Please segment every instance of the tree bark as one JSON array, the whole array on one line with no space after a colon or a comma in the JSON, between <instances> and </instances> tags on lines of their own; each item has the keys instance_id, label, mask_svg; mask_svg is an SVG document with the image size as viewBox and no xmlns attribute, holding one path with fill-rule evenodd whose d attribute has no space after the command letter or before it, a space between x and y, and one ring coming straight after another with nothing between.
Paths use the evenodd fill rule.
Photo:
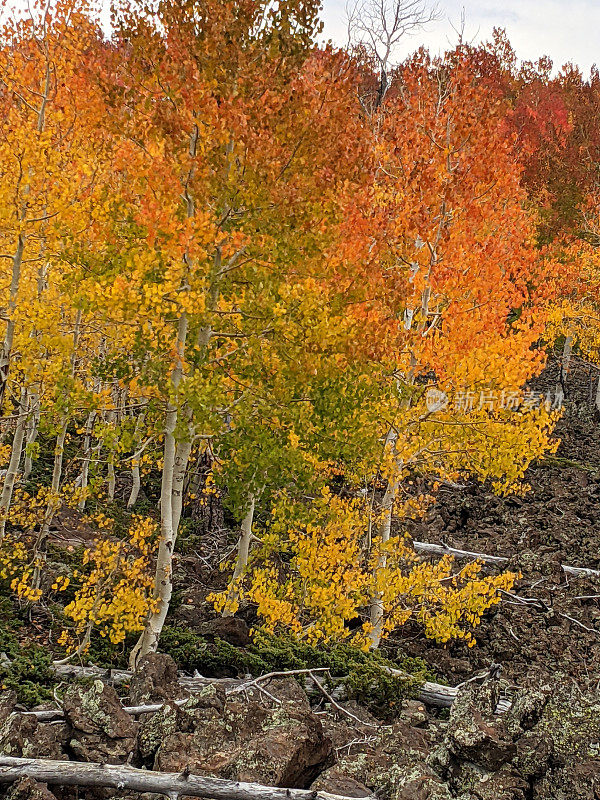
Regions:
<instances>
[{"instance_id":1,"label":"tree bark","mask_svg":"<svg viewBox=\"0 0 600 800\"><path fill-rule=\"evenodd\" d=\"M0 782L7 783L13 782L24 776L52 785L69 786L106 787L120 790L166 795L173 799L182 796L204 797L213 800L340 800L339 796L310 790L269 787L258 784L212 778L183 773L163 773L120 765L100 764L20 758L0 755Z\"/></svg>"},{"instance_id":2,"label":"tree bark","mask_svg":"<svg viewBox=\"0 0 600 800\"><path fill-rule=\"evenodd\" d=\"M142 438L141 433L145 417L145 412L141 412L137 417L133 439L133 445L134 453L132 459L131 473L132 477L132 488L127 503L127 510L131 510L137 501L141 487L140 458L144 448L142 445L140 448Z\"/></svg>"},{"instance_id":3,"label":"tree bark","mask_svg":"<svg viewBox=\"0 0 600 800\"><path fill-rule=\"evenodd\" d=\"M30 410L26 425L25 442L25 451L23 473L23 479L27 480L32 472L33 466L33 459L31 455L31 448L37 439L40 414L39 395L35 392L30 392L28 406Z\"/></svg>"},{"instance_id":4,"label":"tree bark","mask_svg":"<svg viewBox=\"0 0 600 800\"><path fill-rule=\"evenodd\" d=\"M17 244L13 258L13 266L8 305L8 320L4 340L0 349L0 409L4 402L9 376L9 371L16 324L15 314L25 247L25 235L20 233L17 240Z\"/></svg>"},{"instance_id":5,"label":"tree bark","mask_svg":"<svg viewBox=\"0 0 600 800\"><path fill-rule=\"evenodd\" d=\"M183 362L188 330L187 314L183 313L179 320L177 338L177 360L172 372L171 379L173 397L168 400L165 415L165 430L164 453L161 489L161 532L157 560L153 593L156 609L150 613L144 630L130 656L130 665L134 668L140 658L149 653L156 651L168 610L172 592L172 562L181 510L181 506L174 502L174 493L176 473L181 467L177 462L177 444L175 435L179 414L177 393L183 377Z\"/></svg>"},{"instance_id":6,"label":"tree bark","mask_svg":"<svg viewBox=\"0 0 600 800\"><path fill-rule=\"evenodd\" d=\"M466 551L450 547L446 545L438 545L416 541L412 541L415 551L426 554L442 555L449 554L459 559L474 559L482 561L486 563L505 564L509 563L509 558L505 557L489 555L471 551ZM562 564L561 567L565 574L570 576L593 577L600 576L600 570L596 570L589 568L578 567Z\"/></svg>"},{"instance_id":7,"label":"tree bark","mask_svg":"<svg viewBox=\"0 0 600 800\"><path fill-rule=\"evenodd\" d=\"M5 535L6 520L11 504L18 473L24 442L27 418L27 390L23 387L21 390L19 406L17 410L18 416L14 433L9 464L5 475L2 492L0 499L0 543Z\"/></svg>"},{"instance_id":8,"label":"tree bark","mask_svg":"<svg viewBox=\"0 0 600 800\"><path fill-rule=\"evenodd\" d=\"M60 486L62 475L64 448L68 425L68 421L66 417L62 422L56 441L54 455L53 471L49 496L40 530L34 546L34 557L37 562L43 562L45 558L46 544L51 524L60 504ZM33 588L39 588L41 577L41 563L36 563L35 573L32 583Z\"/></svg>"},{"instance_id":9,"label":"tree bark","mask_svg":"<svg viewBox=\"0 0 600 800\"><path fill-rule=\"evenodd\" d=\"M80 487L82 490L81 498L78 504L78 510L82 513L85 509L89 474L89 469L92 451L91 440L96 415L96 411L91 411L88 415L85 428L82 465L79 481Z\"/></svg>"},{"instance_id":10,"label":"tree bark","mask_svg":"<svg viewBox=\"0 0 600 800\"><path fill-rule=\"evenodd\" d=\"M382 519L379 526L378 545L385 545L390 540L394 505L396 500L399 484L398 479L390 479L387 484L386 491L382 503ZM371 649L375 649L379 646L383 632L384 610L381 592L376 592L371 600L370 613L370 621L372 628L369 636ZM377 576L381 570L386 568L387 560L385 552L380 552L375 570L374 580L377 581Z\"/></svg>"},{"instance_id":11,"label":"tree bark","mask_svg":"<svg viewBox=\"0 0 600 800\"><path fill-rule=\"evenodd\" d=\"M240 534L238 542L237 557L234 571L228 593L227 604L223 611L223 617L232 617L234 612L231 609L231 604L236 602L239 598L239 589L238 582L247 565L252 535L252 529L255 507L255 495L252 493L249 498L247 510L241 524Z\"/></svg>"},{"instance_id":12,"label":"tree bark","mask_svg":"<svg viewBox=\"0 0 600 800\"><path fill-rule=\"evenodd\" d=\"M562 355L560 361L560 368L559 377L555 389L554 407L561 408L566 395L566 388L570 365L573 341L573 337L569 335L565 337Z\"/></svg>"}]
</instances>

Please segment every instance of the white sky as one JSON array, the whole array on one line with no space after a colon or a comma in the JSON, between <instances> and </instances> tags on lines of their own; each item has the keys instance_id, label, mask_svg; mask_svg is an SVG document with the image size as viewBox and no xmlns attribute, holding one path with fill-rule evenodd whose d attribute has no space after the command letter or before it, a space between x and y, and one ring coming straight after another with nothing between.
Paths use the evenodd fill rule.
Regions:
<instances>
[{"instance_id":1,"label":"white sky","mask_svg":"<svg viewBox=\"0 0 600 800\"><path fill-rule=\"evenodd\" d=\"M535 60L542 55L550 55L556 68L570 61L578 65L586 76L594 63L600 64L600 0L496 0L439 0L440 19L407 38L398 51L401 58L424 44L434 52L442 51L457 42L457 35L452 26L458 30L461 26L461 12L465 15L465 41L489 40L494 27L505 28L518 57L527 60ZM324 37L340 45L346 43L346 0L323 0Z\"/></svg>"}]
</instances>

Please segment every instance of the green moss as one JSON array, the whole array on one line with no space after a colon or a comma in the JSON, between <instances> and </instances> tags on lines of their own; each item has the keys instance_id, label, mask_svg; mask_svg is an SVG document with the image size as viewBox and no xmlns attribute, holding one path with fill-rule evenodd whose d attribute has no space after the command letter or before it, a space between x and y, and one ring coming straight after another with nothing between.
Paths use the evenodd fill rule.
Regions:
<instances>
[{"instance_id":1,"label":"green moss","mask_svg":"<svg viewBox=\"0 0 600 800\"><path fill-rule=\"evenodd\" d=\"M348 697L383 715L392 713L402 699L415 696L421 683L435 678L420 659L401 659L392 660L377 652L366 652L348 645L322 646L318 647L289 638L273 636L258 632L254 634L252 645L244 649L236 647L220 639L208 643L204 638L185 629L174 626L166 626L161 637L160 648L171 656L181 669L190 672L197 671L206 677L235 676L249 673L255 676L275 671L289 671L327 667L332 683L343 683ZM385 667L401 669L410 674L408 678L397 677L386 672Z\"/></svg>"}]
</instances>

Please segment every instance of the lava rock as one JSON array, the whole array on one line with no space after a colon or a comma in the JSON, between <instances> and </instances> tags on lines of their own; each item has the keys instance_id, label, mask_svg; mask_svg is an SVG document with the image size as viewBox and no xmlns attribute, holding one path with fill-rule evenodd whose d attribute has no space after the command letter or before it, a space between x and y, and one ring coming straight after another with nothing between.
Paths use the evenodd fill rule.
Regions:
<instances>
[{"instance_id":1,"label":"lava rock","mask_svg":"<svg viewBox=\"0 0 600 800\"><path fill-rule=\"evenodd\" d=\"M45 784L40 783L29 777L24 776L10 786L5 796L5 800L56 800L55 795L49 790Z\"/></svg>"},{"instance_id":2,"label":"lava rock","mask_svg":"<svg viewBox=\"0 0 600 800\"><path fill-rule=\"evenodd\" d=\"M495 770L511 760L516 754L517 747L510 737L502 720L494 714L500 694L498 683L490 680L481 685L476 683L468 684L460 690L451 708L449 723L444 743L450 752L459 759L470 761L489 770Z\"/></svg>"},{"instance_id":3,"label":"lava rock","mask_svg":"<svg viewBox=\"0 0 600 800\"><path fill-rule=\"evenodd\" d=\"M123 763L130 759L135 747L137 728L137 724L124 710L114 689L97 680L88 687L73 685L66 690L63 700L63 707L66 719L74 730L69 745L77 759L90 762Z\"/></svg>"},{"instance_id":4,"label":"lava rock","mask_svg":"<svg viewBox=\"0 0 600 800\"><path fill-rule=\"evenodd\" d=\"M149 653L141 659L132 677L130 688L130 700L133 705L139 705L156 702L168 699L174 700L188 698L188 693L179 685L177 665L169 655L158 653Z\"/></svg>"},{"instance_id":5,"label":"lava rock","mask_svg":"<svg viewBox=\"0 0 600 800\"><path fill-rule=\"evenodd\" d=\"M241 698L228 698L221 716L215 713L209 714L207 708L187 712L196 725L193 732L177 731L165 737L156 753L154 768L163 771L178 771L187 768L194 772L230 779L255 782L276 786L306 788L333 759L332 743L324 734L320 720L310 710L291 702L270 706L256 700L245 701Z\"/></svg>"}]
</instances>

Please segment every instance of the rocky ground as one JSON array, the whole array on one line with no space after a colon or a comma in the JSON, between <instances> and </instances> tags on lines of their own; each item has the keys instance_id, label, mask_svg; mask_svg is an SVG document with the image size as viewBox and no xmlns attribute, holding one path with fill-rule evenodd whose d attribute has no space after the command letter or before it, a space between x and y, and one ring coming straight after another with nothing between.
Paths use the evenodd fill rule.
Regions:
<instances>
[{"instance_id":1,"label":"rocky ground","mask_svg":"<svg viewBox=\"0 0 600 800\"><path fill-rule=\"evenodd\" d=\"M148 658L128 685L115 687L96 679L56 688L64 709L64 720L44 723L26 714L10 691L0 697L0 754L78 761L127 764L152 770L190 772L286 787L312 788L350 797L370 796L391 800L600 800L600 578L566 578L560 564L600 569L600 418L593 401L598 370L576 362L568 383L565 411L555 434L562 440L557 453L530 468L527 478L532 490L521 497L498 498L482 486L467 482L463 488L444 487L426 518L410 528L416 539L511 558L511 566L523 576L477 631L477 647L436 645L408 626L387 645L389 655L420 657L440 679L461 687L450 714L409 699L380 713L342 698L331 703L322 692L288 677L241 690L230 678L242 679L244 670L235 662L215 661L204 674L217 678L205 691L188 696L177 680L177 665L166 656ZM199 560L192 548L178 560L178 601L172 617L175 624L206 637L211 632L202 601L215 582L209 559ZM142 800L142 796L104 789L45 788L25 778L7 790L10 800L59 800L123 798ZM247 627L238 619L216 632L240 652L248 647ZM122 706L149 702L165 703L160 711L133 718ZM552 390L556 382L556 364L549 366L535 388ZM498 697L512 701L510 712L496 714ZM490 665L501 665L500 677L489 678ZM171 642L173 654L184 652L182 644ZM171 701L187 697L186 705L177 708Z\"/></svg>"},{"instance_id":2,"label":"rocky ground","mask_svg":"<svg viewBox=\"0 0 600 800\"><path fill-rule=\"evenodd\" d=\"M123 764L166 772L185 772L284 787L310 788L348 797L377 797L398 800L589 800L600 797L600 701L571 687L542 686L516 693L511 710L500 717L494 713L501 687L493 680L464 684L447 720L431 717L417 701L406 701L392 724L384 724L357 705L341 702L334 706L309 697L294 677L276 678L245 688L219 679L190 696L183 706L173 703L187 696L177 681L177 667L168 655L153 655L143 661L126 690L129 704L162 703L160 710L135 717L126 712L114 688L100 680L68 686L62 699L64 719L48 723L15 709L15 695L5 692L0 701L0 752L10 755L109 764ZM108 797L150 800L149 796L103 789L48 788L25 777L7 789L10 800L74 800L79 796L103 800Z\"/></svg>"}]
</instances>

